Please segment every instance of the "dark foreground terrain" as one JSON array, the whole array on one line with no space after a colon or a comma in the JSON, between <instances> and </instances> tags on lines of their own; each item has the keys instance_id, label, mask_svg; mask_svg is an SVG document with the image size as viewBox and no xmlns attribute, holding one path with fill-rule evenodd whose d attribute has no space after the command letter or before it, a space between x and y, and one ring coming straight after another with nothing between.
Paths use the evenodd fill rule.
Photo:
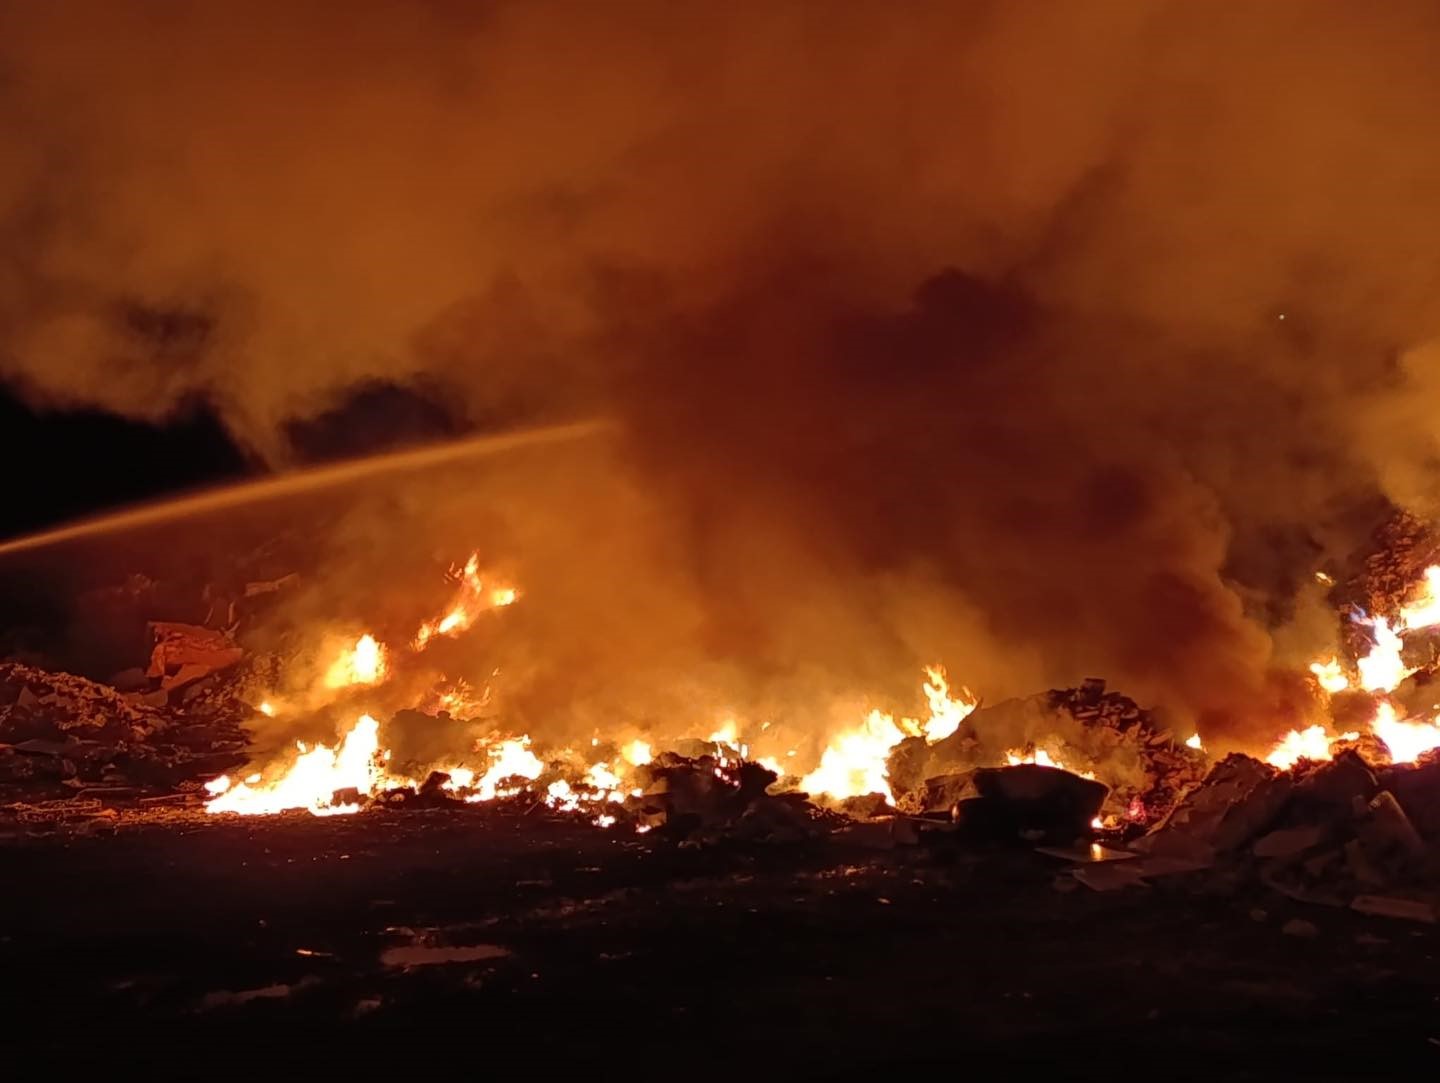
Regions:
<instances>
[{"instance_id":1,"label":"dark foreground terrain","mask_svg":"<svg viewBox=\"0 0 1440 1083\"><path fill-rule=\"evenodd\" d=\"M964 1066L1059 1061L1068 1077L1191 1076L1220 1066L1219 1078L1408 1074L1440 1068L1440 930L1300 905L1255 890L1179 884L1102 893L1055 888L1060 862L1027 852L847 851L827 841L796 847L682 849L667 840L478 813L379 813L320 820L306 816L123 826L111 835L14 835L0 844L0 980L10 1065L32 1056L54 1065L161 1058L189 1078L284 1064L283 1076L315 1063L352 1073L396 1057L426 1077L519 1060L544 1079L546 1064L583 1057L603 1067L602 1076L842 1075L871 1062L955 1061Z\"/></svg>"}]
</instances>

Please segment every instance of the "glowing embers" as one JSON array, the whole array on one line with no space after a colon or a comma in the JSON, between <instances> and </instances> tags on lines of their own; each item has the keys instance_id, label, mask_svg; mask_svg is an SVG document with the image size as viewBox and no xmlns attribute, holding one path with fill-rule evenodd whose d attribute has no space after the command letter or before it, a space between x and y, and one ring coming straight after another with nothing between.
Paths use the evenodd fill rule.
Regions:
<instances>
[{"instance_id":1,"label":"glowing embers","mask_svg":"<svg viewBox=\"0 0 1440 1083\"><path fill-rule=\"evenodd\" d=\"M487 584L480 574L478 553L472 553L463 567L453 574L458 584L457 592L443 615L422 625L416 635L413 644L415 650L422 650L436 637L455 636L467 630L484 611L513 604L519 596L516 588L501 584Z\"/></svg>"}]
</instances>

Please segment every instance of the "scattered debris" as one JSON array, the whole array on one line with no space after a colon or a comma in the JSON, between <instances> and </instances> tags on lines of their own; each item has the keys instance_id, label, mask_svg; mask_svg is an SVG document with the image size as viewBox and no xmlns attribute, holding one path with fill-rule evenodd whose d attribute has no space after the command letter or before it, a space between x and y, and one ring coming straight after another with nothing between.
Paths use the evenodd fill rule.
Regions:
<instances>
[{"instance_id":1,"label":"scattered debris","mask_svg":"<svg viewBox=\"0 0 1440 1083\"><path fill-rule=\"evenodd\" d=\"M0 799L34 805L79 790L114 805L147 796L174 795L183 785L243 763L248 737L231 702L211 713L198 703L166 708L143 705L107 686L81 677L14 662L0 663Z\"/></svg>"},{"instance_id":2,"label":"scattered debris","mask_svg":"<svg viewBox=\"0 0 1440 1083\"><path fill-rule=\"evenodd\" d=\"M227 633L202 626L175 622L152 621L149 626L155 642L146 677L159 679L161 690L175 689L237 664L244 658L244 652Z\"/></svg>"},{"instance_id":3,"label":"scattered debris","mask_svg":"<svg viewBox=\"0 0 1440 1083\"><path fill-rule=\"evenodd\" d=\"M307 977L293 984L277 983L262 987L239 991L221 990L206 994L199 1004L199 1010L204 1011L225 1007L237 1006L259 1000L273 1000L287 998L297 991L318 983L318 978Z\"/></svg>"},{"instance_id":4,"label":"scattered debris","mask_svg":"<svg viewBox=\"0 0 1440 1083\"><path fill-rule=\"evenodd\" d=\"M1432 924L1440 920L1436 905L1432 902L1372 895L1359 895L1350 904L1352 909L1365 914L1409 920Z\"/></svg>"},{"instance_id":5,"label":"scattered debris","mask_svg":"<svg viewBox=\"0 0 1440 1083\"><path fill-rule=\"evenodd\" d=\"M1070 874L1078 882L1094 891L1105 892L1135 886L1144 886L1145 871L1135 865L1127 863L1101 863L1076 867Z\"/></svg>"},{"instance_id":6,"label":"scattered debris","mask_svg":"<svg viewBox=\"0 0 1440 1083\"><path fill-rule=\"evenodd\" d=\"M1136 860L1139 855L1129 851L1113 849L1098 843L1090 843L1086 845L1079 845L1068 847L1036 847L1036 852L1068 861L1084 864L1090 864L1117 861Z\"/></svg>"},{"instance_id":7,"label":"scattered debris","mask_svg":"<svg viewBox=\"0 0 1440 1083\"><path fill-rule=\"evenodd\" d=\"M413 945L388 948L381 953L380 960L381 964L388 967L409 968L460 963L468 963L508 957L513 953L506 949L490 943L465 946L441 946Z\"/></svg>"}]
</instances>

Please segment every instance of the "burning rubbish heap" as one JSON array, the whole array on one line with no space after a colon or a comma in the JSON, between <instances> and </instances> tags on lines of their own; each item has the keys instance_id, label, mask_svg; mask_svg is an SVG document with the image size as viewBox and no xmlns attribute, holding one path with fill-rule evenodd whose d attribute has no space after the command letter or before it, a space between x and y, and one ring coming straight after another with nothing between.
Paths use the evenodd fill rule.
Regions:
<instances>
[{"instance_id":1,"label":"burning rubbish heap","mask_svg":"<svg viewBox=\"0 0 1440 1083\"><path fill-rule=\"evenodd\" d=\"M888 847L938 837L1026 840L1061 846L1101 838L1105 872L1085 861L1075 878L1092 886L1114 886L1186 871L1252 872L1277 890L1309 899L1426 915L1440 876L1440 692L1435 691L1440 584L1439 545L1414 521L1400 517L1381 533L1381 551L1331 591L1343 625L1339 652L1310 664L1310 716L1267 748L1212 761L1201 738L1092 678L1074 687L983 705L934 664L920 686L926 711L909 718L875 709L831 733L811 762L778 735L791 730L725 718L706 737L651 733L629 724L580 742L552 745L507 728L492 687L447 674L435 648L503 615L523 594L482 569L478 554L450 571L451 600L411 632L383 639L361 629L328 636L304 664L246 651L229 628L154 621L151 665L127 678L125 691L15 662L0 666L0 786L24 819L60 819L128 801L195 805L209 815L265 815L295 811L321 816L440 807L582 819L603 828L686 837L796 841L831 832L839 840ZM334 735L246 753L246 727L274 733L292 720Z\"/></svg>"},{"instance_id":2,"label":"burning rubbish heap","mask_svg":"<svg viewBox=\"0 0 1440 1083\"><path fill-rule=\"evenodd\" d=\"M1202 778L1208 761L1202 750L1187 744L1157 724L1152 714L1121 694L1106 691L1104 681L1091 678L1078 687L1000 703L973 711L964 728L933 744L911 738L898 746L889 761L889 778L903 794L900 807L923 813L945 812L950 795L965 790L974 771L1000 764L1013 766L1028 764L1070 770L1084 778L1103 782L1106 792L1095 816L1101 827L1144 826L1169 809L1182 792Z\"/></svg>"}]
</instances>

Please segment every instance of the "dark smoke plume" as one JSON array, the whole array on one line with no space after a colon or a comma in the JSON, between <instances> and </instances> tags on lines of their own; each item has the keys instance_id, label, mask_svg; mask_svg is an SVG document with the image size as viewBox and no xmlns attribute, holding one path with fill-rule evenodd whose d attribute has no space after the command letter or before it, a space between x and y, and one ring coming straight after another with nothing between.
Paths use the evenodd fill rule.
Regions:
<instances>
[{"instance_id":1,"label":"dark smoke plume","mask_svg":"<svg viewBox=\"0 0 1440 1083\"><path fill-rule=\"evenodd\" d=\"M516 623L535 643L531 663L515 665L520 710L586 713L682 710L713 690L779 712L820 688L906 696L921 662L943 657L957 677L994 697L1094 673L1236 740L1273 729L1302 699L1288 672L1334 633L1308 576L1357 540L1356 511L1383 495L1433 511L1437 302L1440 12L1432 3L1016 3L401 3L55 3L0 6L0 366L37 401L159 418L198 395L218 406L242 443L278 464L297 455L293 438L358 387L412 386L434 395L448 426L604 414L627 425L619 448L487 483L514 511L504 530L540 606Z\"/></svg>"}]
</instances>

